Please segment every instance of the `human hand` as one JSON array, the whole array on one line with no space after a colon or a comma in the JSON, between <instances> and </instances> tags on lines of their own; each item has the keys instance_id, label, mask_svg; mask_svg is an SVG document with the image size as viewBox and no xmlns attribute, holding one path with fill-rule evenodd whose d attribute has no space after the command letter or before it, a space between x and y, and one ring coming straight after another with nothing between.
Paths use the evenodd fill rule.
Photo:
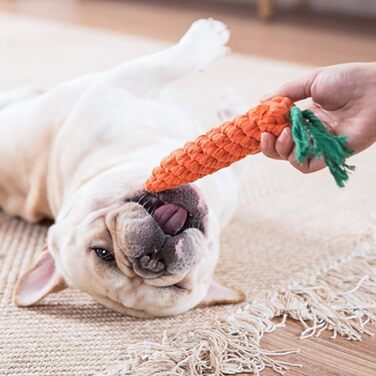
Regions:
<instances>
[{"instance_id":1,"label":"human hand","mask_svg":"<svg viewBox=\"0 0 376 376\"><path fill-rule=\"evenodd\" d=\"M297 80L286 84L267 98L275 96L287 96L294 102L307 99L301 107L312 110L323 123L330 133L337 135L346 135L349 146L355 154L365 149L376 141L376 63L348 63L320 68ZM261 133L261 151L269 158L288 160L295 168L304 173L315 172L325 167L323 160L312 158L302 164L296 163L293 141L290 128L286 128L278 138L269 133Z\"/></svg>"}]
</instances>

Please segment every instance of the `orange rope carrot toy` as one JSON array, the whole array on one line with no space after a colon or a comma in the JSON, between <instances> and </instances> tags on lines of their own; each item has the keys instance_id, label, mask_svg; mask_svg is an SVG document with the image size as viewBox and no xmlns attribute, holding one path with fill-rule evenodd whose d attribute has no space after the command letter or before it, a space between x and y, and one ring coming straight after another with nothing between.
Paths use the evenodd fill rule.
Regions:
<instances>
[{"instance_id":1,"label":"orange rope carrot toy","mask_svg":"<svg viewBox=\"0 0 376 376\"><path fill-rule=\"evenodd\" d=\"M340 187L344 187L344 183L348 178L348 171L355 168L345 164L345 159L353 153L347 145L345 136L335 136L328 133L319 119L310 110L300 111L288 97L275 97L257 106L243 115L237 116L234 120L226 122L219 127L211 129L205 134L200 136L194 141L187 142L183 147L175 150L161 162L160 166L155 168L145 184L145 190L152 192L156 192L165 190L189 183L226 167L250 154L257 154L260 150L260 138L261 132L269 132L278 137L285 127L292 127L292 134L296 147L296 158L299 164L312 157L323 158L331 173Z\"/></svg>"}]
</instances>

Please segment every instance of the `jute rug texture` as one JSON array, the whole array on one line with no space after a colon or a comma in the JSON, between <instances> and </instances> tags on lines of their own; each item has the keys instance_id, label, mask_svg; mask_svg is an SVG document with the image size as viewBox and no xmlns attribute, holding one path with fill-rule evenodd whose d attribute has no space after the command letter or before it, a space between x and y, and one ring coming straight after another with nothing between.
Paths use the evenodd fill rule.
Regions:
<instances>
[{"instance_id":1,"label":"jute rug texture","mask_svg":"<svg viewBox=\"0 0 376 376\"><path fill-rule=\"evenodd\" d=\"M11 305L12 290L19 274L26 269L43 246L48 225L33 225L0 213L0 375L84 375L93 374L150 375L219 375L244 371L260 373L267 365L280 372L289 365L283 361L283 349L264 349L258 344L263 334L275 329L279 321L288 315L302 322L302 337L308 337L326 329L331 330L334 336L343 335L351 339L358 339L368 331L367 322L374 322L376 317L376 240L373 236L376 219L376 148L350 159L356 168L346 189L338 189L327 171L305 177L283 162L274 161L258 156L248 158L242 186L241 203L234 219L222 235L222 252L216 275L224 284L241 289L247 293L248 302L242 305L196 309L184 315L164 319L142 320L122 316L101 306L84 294L71 290L52 295L33 308L21 309ZM0 90L29 85L47 88L56 83L94 71L108 68L132 57L156 51L167 46L162 42L14 17L0 13ZM180 82L176 86L182 98L208 127L217 124L216 111L220 90L231 86L240 92L250 107L256 105L259 98L284 82L301 76L311 68L254 58L232 55L218 62L209 71Z\"/></svg>"}]
</instances>

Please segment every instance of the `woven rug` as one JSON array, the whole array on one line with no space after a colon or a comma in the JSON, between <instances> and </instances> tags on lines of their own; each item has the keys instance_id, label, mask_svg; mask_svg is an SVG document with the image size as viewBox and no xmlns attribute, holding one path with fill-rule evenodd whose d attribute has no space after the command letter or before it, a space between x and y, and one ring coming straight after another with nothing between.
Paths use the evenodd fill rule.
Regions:
<instances>
[{"instance_id":1,"label":"woven rug","mask_svg":"<svg viewBox=\"0 0 376 376\"><path fill-rule=\"evenodd\" d=\"M285 163L269 160L261 156L250 157L247 161L247 171L244 177L240 206L234 219L222 235L222 253L216 276L225 284L241 289L247 293L248 302L240 305L197 309L180 316L162 319L142 320L121 316L99 305L86 295L73 290L51 295L39 305L26 309L15 308L11 303L12 289L19 274L28 267L43 245L47 229L47 225L31 225L0 213L0 375L86 375L91 374L126 375L218 375L248 371L257 374L268 366L281 373L288 365L284 360L284 349L260 348L260 338L266 333L283 326L283 319L288 316L302 322L302 338L328 330L351 339L358 339L370 329L366 323L374 323L376 318L376 241L373 237L376 219L376 149L374 148L350 160L358 167L346 189L338 189L327 171L304 177ZM19 18L0 14L0 89L29 85L45 87L82 74L109 67L131 57L155 51L166 46L163 42ZM253 58L232 55L215 64L211 70L181 82L177 86L183 98L208 126L216 124L215 112L220 90L231 85L245 97L250 106L255 105L260 97L285 81L296 78L310 68Z\"/></svg>"}]
</instances>

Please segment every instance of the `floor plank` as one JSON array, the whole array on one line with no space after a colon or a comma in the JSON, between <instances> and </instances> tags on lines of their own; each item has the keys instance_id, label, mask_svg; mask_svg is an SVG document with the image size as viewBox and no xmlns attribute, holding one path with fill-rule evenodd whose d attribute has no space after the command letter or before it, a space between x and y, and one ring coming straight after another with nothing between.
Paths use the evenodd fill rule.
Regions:
<instances>
[{"instance_id":1,"label":"floor plank","mask_svg":"<svg viewBox=\"0 0 376 376\"><path fill-rule=\"evenodd\" d=\"M340 337L335 340L331 339L329 333L324 333L318 338L314 337L302 340L298 339L301 329L301 325L293 320L287 320L287 326L263 337L262 344L268 348L273 349L300 349L300 353L286 356L282 359L289 362L302 364L303 368L290 368L286 375L293 376L311 376L315 374L329 376L366 376L376 375L376 338L365 335L361 341L350 341ZM262 374L266 376L276 375L269 369Z\"/></svg>"}]
</instances>

